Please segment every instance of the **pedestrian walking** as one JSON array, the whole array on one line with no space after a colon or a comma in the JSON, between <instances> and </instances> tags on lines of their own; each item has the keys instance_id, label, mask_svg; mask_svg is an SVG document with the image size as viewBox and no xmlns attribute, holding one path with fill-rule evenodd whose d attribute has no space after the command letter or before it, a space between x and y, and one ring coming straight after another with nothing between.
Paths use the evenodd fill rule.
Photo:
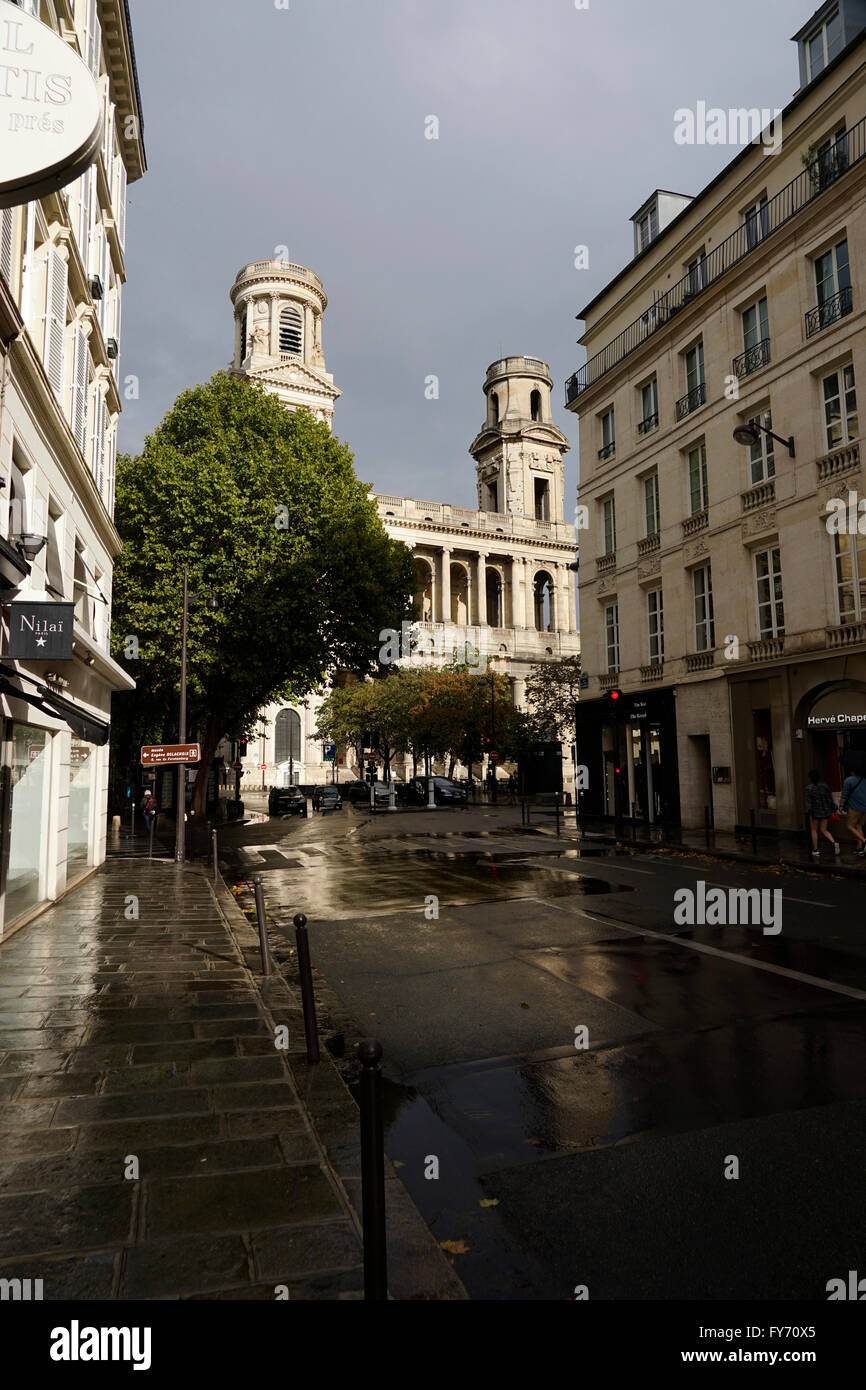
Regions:
<instances>
[{"instance_id":1,"label":"pedestrian walking","mask_svg":"<svg viewBox=\"0 0 866 1390\"><path fill-rule=\"evenodd\" d=\"M861 858L866 857L866 835L863 828L866 817L866 775L854 774L846 778L842 788L840 803L840 811L846 812L846 824L860 847L854 852Z\"/></svg>"},{"instance_id":2,"label":"pedestrian walking","mask_svg":"<svg viewBox=\"0 0 866 1390\"><path fill-rule=\"evenodd\" d=\"M809 818L812 847L812 859L820 859L819 835L830 842L837 856L841 851L841 847L828 827L828 821L835 813L835 806L831 792L826 783L822 781L818 770L812 769L809 773L809 782L806 788L806 812Z\"/></svg>"},{"instance_id":3,"label":"pedestrian walking","mask_svg":"<svg viewBox=\"0 0 866 1390\"><path fill-rule=\"evenodd\" d=\"M142 806L142 810L147 834L150 834L151 826L158 812L158 804L151 789L147 789Z\"/></svg>"}]
</instances>

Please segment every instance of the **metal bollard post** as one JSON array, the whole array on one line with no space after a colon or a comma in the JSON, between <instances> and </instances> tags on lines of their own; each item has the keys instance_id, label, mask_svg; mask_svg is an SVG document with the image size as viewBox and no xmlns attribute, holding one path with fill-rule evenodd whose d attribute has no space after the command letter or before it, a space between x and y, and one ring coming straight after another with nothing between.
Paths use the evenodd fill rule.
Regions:
<instances>
[{"instance_id":1,"label":"metal bollard post","mask_svg":"<svg viewBox=\"0 0 866 1390\"><path fill-rule=\"evenodd\" d=\"M268 947L266 918L264 900L263 882L260 875L256 875L253 880L262 962L262 976L271 976L271 967Z\"/></svg>"},{"instance_id":2,"label":"metal bollard post","mask_svg":"<svg viewBox=\"0 0 866 1390\"><path fill-rule=\"evenodd\" d=\"M152 860L153 856L153 845L156 814L152 815L149 833L149 859Z\"/></svg>"},{"instance_id":3,"label":"metal bollard post","mask_svg":"<svg viewBox=\"0 0 866 1390\"><path fill-rule=\"evenodd\" d=\"M317 1064L320 1058L315 1001L311 966L307 920L304 914L298 914L293 918L296 931L297 957L302 997L308 1064Z\"/></svg>"},{"instance_id":4,"label":"metal bollard post","mask_svg":"<svg viewBox=\"0 0 866 1390\"><path fill-rule=\"evenodd\" d=\"M360 1108L362 1164L362 1202L364 1283L365 1301L387 1301L387 1263L382 1075L379 1064L382 1054L381 1043L368 1038L360 1043L358 1053L362 1066L360 1085Z\"/></svg>"},{"instance_id":5,"label":"metal bollard post","mask_svg":"<svg viewBox=\"0 0 866 1390\"><path fill-rule=\"evenodd\" d=\"M213 867L214 871L214 880L217 881L219 877L218 848L218 832L213 828L211 837L212 841Z\"/></svg>"},{"instance_id":6,"label":"metal bollard post","mask_svg":"<svg viewBox=\"0 0 866 1390\"><path fill-rule=\"evenodd\" d=\"M555 796L556 824L556 832L558 839L561 835L560 822L560 793L556 791Z\"/></svg>"},{"instance_id":7,"label":"metal bollard post","mask_svg":"<svg viewBox=\"0 0 866 1390\"><path fill-rule=\"evenodd\" d=\"M751 830L752 852L757 855L756 813L754 809L750 809L750 824Z\"/></svg>"}]
</instances>

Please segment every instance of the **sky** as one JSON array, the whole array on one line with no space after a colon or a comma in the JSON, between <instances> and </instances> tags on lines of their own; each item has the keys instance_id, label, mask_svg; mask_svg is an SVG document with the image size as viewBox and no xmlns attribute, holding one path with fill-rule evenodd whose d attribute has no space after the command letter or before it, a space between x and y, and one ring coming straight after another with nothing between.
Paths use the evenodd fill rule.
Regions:
<instances>
[{"instance_id":1,"label":"sky","mask_svg":"<svg viewBox=\"0 0 866 1390\"><path fill-rule=\"evenodd\" d=\"M484 421L483 379L488 365L502 355L538 355L552 367L555 421L570 439L566 498L575 497L579 422L564 407L564 380L585 361L576 314L633 257L632 215L656 187L696 195L737 152L737 148L676 144L674 111L697 106L783 108L798 89L797 48L789 39L817 7L803 0L672 1L552 0L130 0L150 172L130 189L120 375L138 376L139 400L125 402L119 447L135 453L181 392L228 365L233 351L232 282L243 264L275 256L278 246L321 276L329 301L322 334L326 364L340 390L333 429L355 452L357 474L380 492L476 506L475 471L467 449ZM589 248L589 268L574 268L578 245ZM425 398L430 375L439 377L439 399ZM438 118L438 140L424 138L430 115Z\"/></svg>"}]
</instances>

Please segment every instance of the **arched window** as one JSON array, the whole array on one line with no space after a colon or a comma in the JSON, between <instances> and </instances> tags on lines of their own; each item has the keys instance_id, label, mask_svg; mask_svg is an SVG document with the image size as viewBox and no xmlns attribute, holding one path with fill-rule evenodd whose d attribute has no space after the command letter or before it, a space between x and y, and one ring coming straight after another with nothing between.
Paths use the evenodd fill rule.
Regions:
<instances>
[{"instance_id":1,"label":"arched window","mask_svg":"<svg viewBox=\"0 0 866 1390\"><path fill-rule=\"evenodd\" d=\"M488 568L486 578L487 619L489 626L498 629L504 626L502 607L502 583L501 578L497 571Z\"/></svg>"},{"instance_id":2,"label":"arched window","mask_svg":"<svg viewBox=\"0 0 866 1390\"><path fill-rule=\"evenodd\" d=\"M428 560L417 558L414 563L415 573L415 592L414 596L416 607L418 621L433 622L433 577L432 568Z\"/></svg>"},{"instance_id":3,"label":"arched window","mask_svg":"<svg viewBox=\"0 0 866 1390\"><path fill-rule=\"evenodd\" d=\"M546 632L554 630L554 612L553 585L550 576L545 571L541 571L536 574L534 582L534 596L535 626L538 631Z\"/></svg>"},{"instance_id":4,"label":"arched window","mask_svg":"<svg viewBox=\"0 0 866 1390\"><path fill-rule=\"evenodd\" d=\"M285 306L282 310L280 316L280 352L302 356L303 333L301 312L293 306Z\"/></svg>"},{"instance_id":5,"label":"arched window","mask_svg":"<svg viewBox=\"0 0 866 1390\"><path fill-rule=\"evenodd\" d=\"M301 759L301 722L300 717L296 711L289 709L282 709L278 714L275 721L275 760L276 764L292 761L300 763Z\"/></svg>"},{"instance_id":6,"label":"arched window","mask_svg":"<svg viewBox=\"0 0 866 1390\"><path fill-rule=\"evenodd\" d=\"M531 417L533 421L540 422L542 419L542 398L541 393L537 388L531 392Z\"/></svg>"},{"instance_id":7,"label":"arched window","mask_svg":"<svg viewBox=\"0 0 866 1390\"><path fill-rule=\"evenodd\" d=\"M489 397L490 405L490 416L492 424L498 423L500 418L499 409L499 398L497 392L491 392Z\"/></svg>"}]
</instances>

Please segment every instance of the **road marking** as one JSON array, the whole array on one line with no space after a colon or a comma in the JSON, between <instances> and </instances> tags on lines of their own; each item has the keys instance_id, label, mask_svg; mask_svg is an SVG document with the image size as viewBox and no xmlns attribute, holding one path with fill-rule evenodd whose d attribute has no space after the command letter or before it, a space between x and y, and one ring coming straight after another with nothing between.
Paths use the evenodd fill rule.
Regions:
<instances>
[{"instance_id":1,"label":"road marking","mask_svg":"<svg viewBox=\"0 0 866 1390\"><path fill-rule=\"evenodd\" d=\"M623 923L582 909L584 915L591 920L625 931L630 935L652 936L682 947L737 963L859 1000L866 1001L866 992L832 982L781 966L747 957L702 943L685 940L678 936Z\"/></svg>"}]
</instances>

